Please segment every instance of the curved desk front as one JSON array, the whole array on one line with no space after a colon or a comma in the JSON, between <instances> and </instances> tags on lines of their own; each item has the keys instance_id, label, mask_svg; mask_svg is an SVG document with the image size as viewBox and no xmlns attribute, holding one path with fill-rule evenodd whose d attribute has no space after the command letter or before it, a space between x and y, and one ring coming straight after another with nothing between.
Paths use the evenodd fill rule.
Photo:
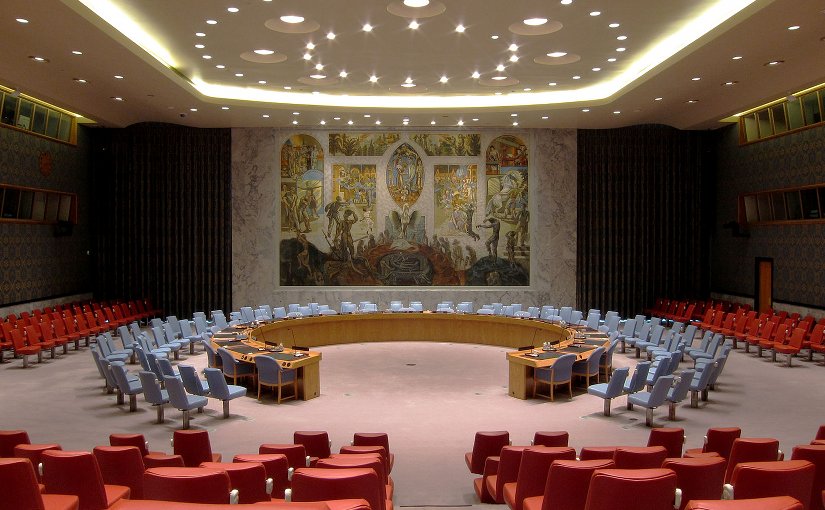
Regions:
<instances>
[{"instance_id":1,"label":"curved desk front","mask_svg":"<svg viewBox=\"0 0 825 510\"><path fill-rule=\"evenodd\" d=\"M307 348L336 344L373 342L422 341L468 343L499 346L515 349L542 345L548 343L567 345L571 343L581 328L567 328L555 323L529 319L484 315L422 312L418 313L365 313L332 315L285 319L261 323L241 331L251 340L270 345L281 344L289 348L300 346ZM535 366L530 364L532 360L525 360L507 353L510 364L510 395L519 398L527 398L525 377L532 377L532 371ZM304 385L320 389L320 383L307 380L306 375L312 365L318 373L318 362L304 367ZM598 333L599 337L607 341L606 335ZM316 395L303 396L304 399L312 398Z\"/></svg>"}]
</instances>

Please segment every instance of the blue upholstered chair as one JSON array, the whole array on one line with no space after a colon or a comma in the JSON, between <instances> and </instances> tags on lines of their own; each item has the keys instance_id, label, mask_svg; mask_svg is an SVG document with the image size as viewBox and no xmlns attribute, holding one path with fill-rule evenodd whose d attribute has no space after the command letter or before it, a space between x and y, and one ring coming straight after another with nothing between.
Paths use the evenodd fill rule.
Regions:
<instances>
[{"instance_id":1,"label":"blue upholstered chair","mask_svg":"<svg viewBox=\"0 0 825 510\"><path fill-rule=\"evenodd\" d=\"M104 335L98 335L97 340L97 349L102 358L110 362L117 361L126 362L131 356L131 351L128 352L124 351L115 351Z\"/></svg>"},{"instance_id":2,"label":"blue upholstered chair","mask_svg":"<svg viewBox=\"0 0 825 510\"><path fill-rule=\"evenodd\" d=\"M651 366L645 381L646 386L652 386L661 377L668 375L670 367L670 358L666 357L664 358L660 358L652 362Z\"/></svg>"},{"instance_id":3,"label":"blue upholstered chair","mask_svg":"<svg viewBox=\"0 0 825 510\"><path fill-rule=\"evenodd\" d=\"M684 400L688 394L691 382L695 374L695 370L684 370L679 374L679 378L675 385L667 392L666 400L669 405L669 420L674 421L676 420L676 405Z\"/></svg>"},{"instance_id":4,"label":"blue upholstered chair","mask_svg":"<svg viewBox=\"0 0 825 510\"><path fill-rule=\"evenodd\" d=\"M613 355L619 343L617 336L619 332L614 331L609 334L610 344L606 351L602 354L599 365L602 374L604 374L605 381L609 381L613 367Z\"/></svg>"},{"instance_id":5,"label":"blue upholstered chair","mask_svg":"<svg viewBox=\"0 0 825 510\"><path fill-rule=\"evenodd\" d=\"M589 386L591 377L596 377L596 383L600 382L600 366L601 358L605 351L605 347L597 347L587 359L575 362L573 368L573 375L577 377L583 377L585 380L585 386Z\"/></svg>"},{"instance_id":6,"label":"blue upholstered chair","mask_svg":"<svg viewBox=\"0 0 825 510\"><path fill-rule=\"evenodd\" d=\"M163 330L167 344L177 344L181 346L181 348L189 347L190 354L194 353L192 344L190 339L184 338L179 330L179 322L175 319L178 326L178 330L170 323L164 323Z\"/></svg>"},{"instance_id":7,"label":"blue upholstered chair","mask_svg":"<svg viewBox=\"0 0 825 510\"><path fill-rule=\"evenodd\" d=\"M261 392L263 386L269 386L277 389L277 402L279 403L283 400L282 393L283 386L292 386L292 394L287 399L297 398L297 371L294 369L285 369L274 359L268 356L255 356L255 363L258 374L258 393L257 398L261 401Z\"/></svg>"},{"instance_id":8,"label":"blue upholstered chair","mask_svg":"<svg viewBox=\"0 0 825 510\"><path fill-rule=\"evenodd\" d=\"M649 336L647 340L640 340L635 343L636 354L636 358L640 358L642 351L646 351L647 347L653 347L663 345L664 327L659 324L655 324L650 331Z\"/></svg>"},{"instance_id":9,"label":"blue upholstered chair","mask_svg":"<svg viewBox=\"0 0 825 510\"><path fill-rule=\"evenodd\" d=\"M173 353L175 359L179 359L179 352L181 348L181 344L177 343L178 342L170 343L168 342L164 333L162 327L152 327L151 329L154 340L158 348L165 348L169 350Z\"/></svg>"},{"instance_id":10,"label":"blue upholstered chair","mask_svg":"<svg viewBox=\"0 0 825 510\"><path fill-rule=\"evenodd\" d=\"M623 393L629 395L640 391L644 389L651 362L647 361L644 361L637 364L633 375L624 383ZM632 410L632 404L628 399L627 406L627 410Z\"/></svg>"},{"instance_id":11,"label":"blue upholstered chair","mask_svg":"<svg viewBox=\"0 0 825 510\"><path fill-rule=\"evenodd\" d=\"M647 341L650 336L650 333L653 327L650 323L642 321L641 323L637 321L634 335L632 336L625 337L624 342L626 346L635 347L636 343L640 341Z\"/></svg>"},{"instance_id":12,"label":"blue upholstered chair","mask_svg":"<svg viewBox=\"0 0 825 510\"><path fill-rule=\"evenodd\" d=\"M571 312L569 324L581 324L582 322L583 313L578 310L574 310Z\"/></svg>"},{"instance_id":13,"label":"blue upholstered chair","mask_svg":"<svg viewBox=\"0 0 825 510\"><path fill-rule=\"evenodd\" d=\"M178 321L181 337L189 342L190 354L194 354L194 347L196 342L197 343L203 336L195 330L192 329L192 323L188 320L183 319Z\"/></svg>"},{"instance_id":14,"label":"blue upholstered chair","mask_svg":"<svg viewBox=\"0 0 825 510\"><path fill-rule=\"evenodd\" d=\"M708 389L710 384L711 379L718 368L718 362L715 361L707 364L703 364L702 370L696 370L689 387L689 390L691 394L690 406L697 409L700 395L703 401L707 400Z\"/></svg>"},{"instance_id":15,"label":"blue upholstered chair","mask_svg":"<svg viewBox=\"0 0 825 510\"><path fill-rule=\"evenodd\" d=\"M146 401L157 409L157 423L162 423L164 420L164 405L170 401L166 390L162 390L155 374L150 371L141 371L138 375L140 381L143 389L143 394Z\"/></svg>"},{"instance_id":16,"label":"blue upholstered chair","mask_svg":"<svg viewBox=\"0 0 825 510\"><path fill-rule=\"evenodd\" d=\"M210 392L210 386L208 381L200 379L195 368L190 365L178 365L179 374L183 384L187 392L194 395L204 396L208 396Z\"/></svg>"},{"instance_id":17,"label":"blue upholstered chair","mask_svg":"<svg viewBox=\"0 0 825 510\"><path fill-rule=\"evenodd\" d=\"M723 334L714 334L712 339L708 345L707 349L703 352L697 351L691 351L690 356L695 362L697 362L702 359L714 359L719 349L724 342L725 338Z\"/></svg>"},{"instance_id":18,"label":"blue upholstered chair","mask_svg":"<svg viewBox=\"0 0 825 510\"><path fill-rule=\"evenodd\" d=\"M221 400L223 405L223 418L229 418L229 401L246 395L247 390L244 386L230 385L227 384L222 372L216 368L206 368L204 371L210 390L210 396L217 399Z\"/></svg>"},{"instance_id":19,"label":"blue upholstered chair","mask_svg":"<svg viewBox=\"0 0 825 510\"><path fill-rule=\"evenodd\" d=\"M204 348L204 351L207 353L208 367L213 368L221 368L222 364L222 359L218 356L217 352L211 345L210 341L206 339L202 339L201 342Z\"/></svg>"},{"instance_id":20,"label":"blue upholstered chair","mask_svg":"<svg viewBox=\"0 0 825 510\"><path fill-rule=\"evenodd\" d=\"M179 410L183 413L183 418L182 429L188 429L190 418L189 414L191 410L196 409L201 410L208 402L206 397L187 394L182 382L176 377L164 376L164 384L168 393L170 404Z\"/></svg>"},{"instance_id":21,"label":"blue upholstered chair","mask_svg":"<svg viewBox=\"0 0 825 510\"><path fill-rule=\"evenodd\" d=\"M156 359L156 363L160 372L159 379L162 375L162 377L174 377L180 380L181 376L175 371L171 363L168 359L161 359Z\"/></svg>"},{"instance_id":22,"label":"blue upholstered chair","mask_svg":"<svg viewBox=\"0 0 825 510\"><path fill-rule=\"evenodd\" d=\"M611 410L611 400L623 394L624 385L629 373L629 367L625 367L614 370L608 383L603 383L591 385L587 389L587 393L604 399L604 416L610 416Z\"/></svg>"},{"instance_id":23,"label":"blue upholstered chair","mask_svg":"<svg viewBox=\"0 0 825 510\"><path fill-rule=\"evenodd\" d=\"M277 307L273 309L273 318L276 319L281 319L285 318L287 313L285 308L283 307Z\"/></svg>"},{"instance_id":24,"label":"blue upholstered chair","mask_svg":"<svg viewBox=\"0 0 825 510\"><path fill-rule=\"evenodd\" d=\"M232 384L237 384L238 379L247 377L255 379L254 365L247 363L242 363L238 361L224 348L219 348L217 351L222 363L222 370L224 375L232 379Z\"/></svg>"},{"instance_id":25,"label":"blue upholstered chair","mask_svg":"<svg viewBox=\"0 0 825 510\"><path fill-rule=\"evenodd\" d=\"M248 306L240 308L241 317L243 322L247 323L255 321L255 316L253 308Z\"/></svg>"},{"instance_id":26,"label":"blue upholstered chair","mask_svg":"<svg viewBox=\"0 0 825 510\"><path fill-rule=\"evenodd\" d=\"M212 320L213 324L221 329L228 327L226 316L222 310L211 310Z\"/></svg>"},{"instance_id":27,"label":"blue upholstered chair","mask_svg":"<svg viewBox=\"0 0 825 510\"><path fill-rule=\"evenodd\" d=\"M654 409L664 404L674 379L673 376L662 376L657 379L650 392L641 392L634 394L628 396L628 402L646 409L646 424L649 428L653 426L653 413Z\"/></svg>"},{"instance_id":28,"label":"blue upholstered chair","mask_svg":"<svg viewBox=\"0 0 825 510\"><path fill-rule=\"evenodd\" d=\"M534 369L534 379L533 396L540 396L554 400L554 387L561 384L567 384L570 397L572 399L572 387L573 365L577 357L575 354L565 354L556 359L554 363L550 367ZM547 384L550 388L549 394L542 394L537 391L540 384Z\"/></svg>"},{"instance_id":29,"label":"blue upholstered chair","mask_svg":"<svg viewBox=\"0 0 825 510\"><path fill-rule=\"evenodd\" d=\"M118 403L122 402L123 395L128 395L130 402L130 412L135 412L137 408L137 395L143 392L141 383L138 377L129 374L122 362L112 362L110 365L110 370L116 383L118 392Z\"/></svg>"}]
</instances>

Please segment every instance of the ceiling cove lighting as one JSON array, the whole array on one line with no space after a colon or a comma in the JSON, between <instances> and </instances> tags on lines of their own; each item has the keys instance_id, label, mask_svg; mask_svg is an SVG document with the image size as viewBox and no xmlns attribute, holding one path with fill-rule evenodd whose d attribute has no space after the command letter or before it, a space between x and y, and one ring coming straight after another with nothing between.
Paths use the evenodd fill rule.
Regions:
<instances>
[{"instance_id":1,"label":"ceiling cove lighting","mask_svg":"<svg viewBox=\"0 0 825 510\"><path fill-rule=\"evenodd\" d=\"M525 25L532 26L540 26L545 24L549 21L548 20L547 18L530 18L528 19L524 19L523 22Z\"/></svg>"},{"instance_id":2,"label":"ceiling cove lighting","mask_svg":"<svg viewBox=\"0 0 825 510\"><path fill-rule=\"evenodd\" d=\"M404 0L402 3L408 7L416 8L425 7L431 2L428 0Z\"/></svg>"},{"instance_id":3,"label":"ceiling cove lighting","mask_svg":"<svg viewBox=\"0 0 825 510\"><path fill-rule=\"evenodd\" d=\"M706 7L695 16L687 20L673 32L664 34L647 49L626 62L621 73L608 75L602 80L574 88L527 93L512 93L504 95L455 95L449 96L429 95L411 96L394 94L382 95L363 94L346 96L329 93L311 94L299 91L265 90L250 90L240 85L225 85L206 81L198 76L182 76L186 83L205 96L223 100L230 100L329 107L396 108L401 97L406 107L414 109L437 108L492 108L514 106L561 104L608 99L661 64L741 11L754 4L758 0L710 0ZM118 6L116 0L76 0L100 17L166 67L177 70L180 64L155 36Z\"/></svg>"},{"instance_id":4,"label":"ceiling cove lighting","mask_svg":"<svg viewBox=\"0 0 825 510\"><path fill-rule=\"evenodd\" d=\"M305 19L304 17L295 15L284 15L279 17L279 19L285 23L292 24L297 24L302 23Z\"/></svg>"}]
</instances>

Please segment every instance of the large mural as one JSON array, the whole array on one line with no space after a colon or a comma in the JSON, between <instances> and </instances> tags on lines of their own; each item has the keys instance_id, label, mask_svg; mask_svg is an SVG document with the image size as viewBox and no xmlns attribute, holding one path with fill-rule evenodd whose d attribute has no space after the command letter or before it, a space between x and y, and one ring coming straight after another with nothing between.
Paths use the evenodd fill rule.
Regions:
<instances>
[{"instance_id":1,"label":"large mural","mask_svg":"<svg viewBox=\"0 0 825 510\"><path fill-rule=\"evenodd\" d=\"M281 162L281 200L280 285L285 286L521 286L530 285L528 147L520 138L506 134L491 141L482 160L479 134L411 134L406 140L394 133L330 133L327 172L328 193L324 193L323 151L312 136L296 135L283 144Z\"/></svg>"}]
</instances>

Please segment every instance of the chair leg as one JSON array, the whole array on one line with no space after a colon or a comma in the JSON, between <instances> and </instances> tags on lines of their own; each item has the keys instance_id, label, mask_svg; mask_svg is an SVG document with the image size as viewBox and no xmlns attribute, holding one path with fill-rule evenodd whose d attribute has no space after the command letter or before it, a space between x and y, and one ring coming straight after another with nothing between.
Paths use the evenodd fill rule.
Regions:
<instances>
[{"instance_id":1,"label":"chair leg","mask_svg":"<svg viewBox=\"0 0 825 510\"><path fill-rule=\"evenodd\" d=\"M777 361L776 356L776 351L772 351L772 362L776 362Z\"/></svg>"},{"instance_id":2,"label":"chair leg","mask_svg":"<svg viewBox=\"0 0 825 510\"><path fill-rule=\"evenodd\" d=\"M190 416L188 410L183 410L183 420L182 429L187 430L185 429L189 429Z\"/></svg>"},{"instance_id":3,"label":"chair leg","mask_svg":"<svg viewBox=\"0 0 825 510\"><path fill-rule=\"evenodd\" d=\"M605 400L604 398L604 412L603 410L604 416L610 417L611 415L611 399L606 398Z\"/></svg>"},{"instance_id":4,"label":"chair leg","mask_svg":"<svg viewBox=\"0 0 825 510\"><path fill-rule=\"evenodd\" d=\"M674 402L670 402L669 405L669 414L668 418L671 422L676 420L676 403Z\"/></svg>"},{"instance_id":5,"label":"chair leg","mask_svg":"<svg viewBox=\"0 0 825 510\"><path fill-rule=\"evenodd\" d=\"M646 411L646 426L651 427L653 427L653 408L648 408Z\"/></svg>"},{"instance_id":6,"label":"chair leg","mask_svg":"<svg viewBox=\"0 0 825 510\"><path fill-rule=\"evenodd\" d=\"M42 350L37 353L38 359L38 363L42 363Z\"/></svg>"},{"instance_id":7,"label":"chair leg","mask_svg":"<svg viewBox=\"0 0 825 510\"><path fill-rule=\"evenodd\" d=\"M130 396L129 394L130 402L130 412L135 412L137 409L137 395L135 394L131 394Z\"/></svg>"},{"instance_id":8,"label":"chair leg","mask_svg":"<svg viewBox=\"0 0 825 510\"><path fill-rule=\"evenodd\" d=\"M691 391L691 395L690 406L692 408L698 408L698 402L699 398L698 395L698 391Z\"/></svg>"},{"instance_id":9,"label":"chair leg","mask_svg":"<svg viewBox=\"0 0 825 510\"><path fill-rule=\"evenodd\" d=\"M117 405L123 405L124 403L124 396L123 392L119 389L116 389L117 403Z\"/></svg>"},{"instance_id":10,"label":"chair leg","mask_svg":"<svg viewBox=\"0 0 825 510\"><path fill-rule=\"evenodd\" d=\"M223 403L223 417L224 419L229 418L230 414L229 409L229 400L224 400Z\"/></svg>"},{"instance_id":11,"label":"chair leg","mask_svg":"<svg viewBox=\"0 0 825 510\"><path fill-rule=\"evenodd\" d=\"M159 404L161 405L156 405L157 411L157 419L156 423L160 424L164 422L164 408L163 404Z\"/></svg>"},{"instance_id":12,"label":"chair leg","mask_svg":"<svg viewBox=\"0 0 825 510\"><path fill-rule=\"evenodd\" d=\"M792 360L793 354L789 353L787 355L787 367L791 367L792 365ZM774 355L775 357L775 354Z\"/></svg>"},{"instance_id":13,"label":"chair leg","mask_svg":"<svg viewBox=\"0 0 825 510\"><path fill-rule=\"evenodd\" d=\"M23 355L23 368L27 368L28 366L28 355Z\"/></svg>"},{"instance_id":14,"label":"chair leg","mask_svg":"<svg viewBox=\"0 0 825 510\"><path fill-rule=\"evenodd\" d=\"M629 399L629 394L628 397L626 405L626 409L629 410L633 410L633 404Z\"/></svg>"},{"instance_id":15,"label":"chair leg","mask_svg":"<svg viewBox=\"0 0 825 510\"><path fill-rule=\"evenodd\" d=\"M190 341L189 346L189 351L190 355L194 355L195 353L195 347L194 342Z\"/></svg>"}]
</instances>

